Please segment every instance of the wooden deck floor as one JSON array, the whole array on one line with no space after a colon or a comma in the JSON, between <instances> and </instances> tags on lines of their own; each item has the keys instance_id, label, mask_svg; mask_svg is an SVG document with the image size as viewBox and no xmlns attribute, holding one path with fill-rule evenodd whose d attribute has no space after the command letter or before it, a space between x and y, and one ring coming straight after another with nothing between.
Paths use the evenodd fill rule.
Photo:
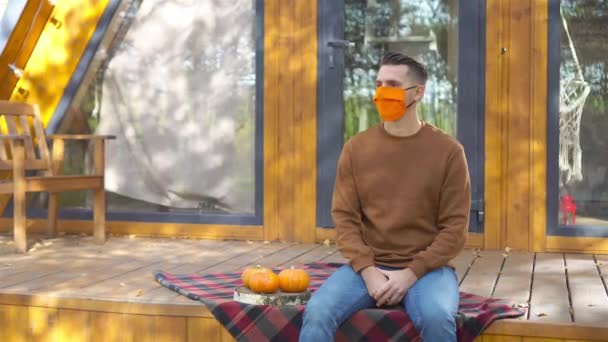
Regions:
<instances>
[{"instance_id":1,"label":"wooden deck floor","mask_svg":"<svg viewBox=\"0 0 608 342\"><path fill-rule=\"evenodd\" d=\"M32 307L51 310L83 311L141 315L158 315L211 318L202 305L157 285L152 276L153 272L161 270L177 273L201 273L239 270L248 265L259 264L271 267L303 264L316 261L344 262L334 246L312 244L270 243L259 242L112 237L102 246L95 245L90 237L66 236L50 240L40 240L27 255L13 254L10 236L0 234L0 305L5 307L0 312L0 327L17 325L16 319L32 318ZM461 290L481 295L504 298L516 305L529 308L527 315L518 320L496 322L488 331L488 335L537 336L565 339L608 340L608 255L531 253L524 253L466 250L454 260L459 278ZM78 318L92 324L89 334L93 334L98 323L92 322L94 314ZM7 329L0 329L0 341L9 341L8 337ZM28 308L20 317L18 308ZM178 325L165 323L173 329Z\"/></svg>"}]
</instances>

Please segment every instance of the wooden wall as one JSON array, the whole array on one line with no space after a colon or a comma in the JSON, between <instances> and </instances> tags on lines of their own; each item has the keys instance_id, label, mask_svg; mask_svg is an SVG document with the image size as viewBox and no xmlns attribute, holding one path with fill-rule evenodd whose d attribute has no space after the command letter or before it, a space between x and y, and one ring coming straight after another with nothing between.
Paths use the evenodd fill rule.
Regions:
<instances>
[{"instance_id":1,"label":"wooden wall","mask_svg":"<svg viewBox=\"0 0 608 342\"><path fill-rule=\"evenodd\" d=\"M0 341L20 342L31 341L143 341L212 341L225 342L234 340L227 330L215 319L206 308L196 305L164 305L118 302L109 302L81 299L54 299L46 297L31 297L3 295L0 300L13 303L0 305ZM581 342L604 341L605 329L580 326L569 324L546 324L512 320L499 320L491 325L477 341L492 342L514 341L531 342L545 341L558 342L576 341Z\"/></svg>"},{"instance_id":2,"label":"wooden wall","mask_svg":"<svg viewBox=\"0 0 608 342\"><path fill-rule=\"evenodd\" d=\"M264 129L264 236L266 240L276 240L310 242L315 241L316 215L316 185L317 73L317 1L281 0L265 0L265 10Z\"/></svg>"}]
</instances>

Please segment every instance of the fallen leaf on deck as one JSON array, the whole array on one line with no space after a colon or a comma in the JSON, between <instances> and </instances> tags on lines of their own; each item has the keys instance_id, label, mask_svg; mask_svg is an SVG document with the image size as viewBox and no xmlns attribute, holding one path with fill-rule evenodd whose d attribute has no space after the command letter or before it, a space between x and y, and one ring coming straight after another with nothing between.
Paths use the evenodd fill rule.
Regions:
<instances>
[{"instance_id":1,"label":"fallen leaf on deck","mask_svg":"<svg viewBox=\"0 0 608 342\"><path fill-rule=\"evenodd\" d=\"M529 304L527 303L521 303L517 305L519 306L517 307L522 308L529 308Z\"/></svg>"},{"instance_id":2,"label":"fallen leaf on deck","mask_svg":"<svg viewBox=\"0 0 608 342\"><path fill-rule=\"evenodd\" d=\"M270 241L266 240L262 243L266 244L270 244Z\"/></svg>"},{"instance_id":3,"label":"fallen leaf on deck","mask_svg":"<svg viewBox=\"0 0 608 342\"><path fill-rule=\"evenodd\" d=\"M324 245L329 246L331 245L331 241L329 239L325 239L323 242Z\"/></svg>"},{"instance_id":4,"label":"fallen leaf on deck","mask_svg":"<svg viewBox=\"0 0 608 342\"><path fill-rule=\"evenodd\" d=\"M251 244L253 244L253 241L249 240L247 240L246 243Z\"/></svg>"},{"instance_id":5,"label":"fallen leaf on deck","mask_svg":"<svg viewBox=\"0 0 608 342\"><path fill-rule=\"evenodd\" d=\"M129 239L133 239L137 236L133 234L132 234L130 236L129 234Z\"/></svg>"},{"instance_id":6,"label":"fallen leaf on deck","mask_svg":"<svg viewBox=\"0 0 608 342\"><path fill-rule=\"evenodd\" d=\"M537 313L536 316L539 317L547 316L547 314L545 313Z\"/></svg>"},{"instance_id":7,"label":"fallen leaf on deck","mask_svg":"<svg viewBox=\"0 0 608 342\"><path fill-rule=\"evenodd\" d=\"M139 289L136 293L135 296L138 297L142 295L143 295L144 291L143 289Z\"/></svg>"},{"instance_id":8,"label":"fallen leaf on deck","mask_svg":"<svg viewBox=\"0 0 608 342\"><path fill-rule=\"evenodd\" d=\"M597 267L604 265L600 262L596 262L596 266L599 266Z\"/></svg>"},{"instance_id":9,"label":"fallen leaf on deck","mask_svg":"<svg viewBox=\"0 0 608 342\"><path fill-rule=\"evenodd\" d=\"M505 252L508 253L511 251L511 248L507 246L506 248L505 246Z\"/></svg>"},{"instance_id":10,"label":"fallen leaf on deck","mask_svg":"<svg viewBox=\"0 0 608 342\"><path fill-rule=\"evenodd\" d=\"M127 285L123 282L122 282L118 285L122 286L126 286Z\"/></svg>"}]
</instances>

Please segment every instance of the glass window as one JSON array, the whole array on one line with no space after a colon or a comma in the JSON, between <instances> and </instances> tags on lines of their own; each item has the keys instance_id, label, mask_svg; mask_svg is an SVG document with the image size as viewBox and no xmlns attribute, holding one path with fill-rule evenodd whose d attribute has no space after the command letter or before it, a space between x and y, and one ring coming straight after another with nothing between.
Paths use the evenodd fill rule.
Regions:
<instances>
[{"instance_id":1,"label":"glass window","mask_svg":"<svg viewBox=\"0 0 608 342\"><path fill-rule=\"evenodd\" d=\"M419 59L428 67L429 75L425 95L419 108L419 114L421 119L440 128L456 137L457 107L458 37L458 5L456 0L433 0L425 1L403 0L379 0L375 1L357 0L347 0L345 4L345 39L355 44L345 52L345 78L344 82L345 120L345 140L373 125L378 124L380 120L372 101L376 88L375 83L378 65L382 55L387 51L401 52Z\"/></svg>"},{"instance_id":2,"label":"glass window","mask_svg":"<svg viewBox=\"0 0 608 342\"><path fill-rule=\"evenodd\" d=\"M558 222L562 225L593 226L608 226L608 42L608 34L605 29L608 24L608 3L602 1L562 0L560 18L561 29L560 54L561 61L560 68L559 142L559 197L557 202L559 207Z\"/></svg>"},{"instance_id":3,"label":"glass window","mask_svg":"<svg viewBox=\"0 0 608 342\"><path fill-rule=\"evenodd\" d=\"M106 144L106 185L109 211L170 212L254 215L256 203L255 169L256 154L256 107L256 0L217 1L185 0L134 0L123 3L70 107L55 128L58 133L87 133L116 135L117 139ZM88 172L91 167L91 152L88 143L71 142L67 146L64 173ZM62 206L91 208L85 193L70 193L62 195ZM45 197L36 197L39 206L46 206Z\"/></svg>"},{"instance_id":4,"label":"glass window","mask_svg":"<svg viewBox=\"0 0 608 342\"><path fill-rule=\"evenodd\" d=\"M6 44L27 2L27 0L0 0L0 53L3 51Z\"/></svg>"}]
</instances>

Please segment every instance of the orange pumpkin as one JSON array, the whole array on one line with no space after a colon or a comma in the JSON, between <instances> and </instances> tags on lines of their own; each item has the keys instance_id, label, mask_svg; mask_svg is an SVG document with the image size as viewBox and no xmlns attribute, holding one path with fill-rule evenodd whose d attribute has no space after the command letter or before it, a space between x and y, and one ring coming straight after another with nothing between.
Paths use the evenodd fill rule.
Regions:
<instances>
[{"instance_id":1,"label":"orange pumpkin","mask_svg":"<svg viewBox=\"0 0 608 342\"><path fill-rule=\"evenodd\" d=\"M263 268L259 265L258 265L254 267L246 267L242 273L241 278L245 287L249 287L249 279L251 275L252 274L257 271L261 270Z\"/></svg>"},{"instance_id":2,"label":"orange pumpkin","mask_svg":"<svg viewBox=\"0 0 608 342\"><path fill-rule=\"evenodd\" d=\"M276 292L279 288L279 278L271 269L260 267L252 272L248 277L248 286L253 292L260 293L272 293Z\"/></svg>"},{"instance_id":3,"label":"orange pumpkin","mask_svg":"<svg viewBox=\"0 0 608 342\"><path fill-rule=\"evenodd\" d=\"M301 269L297 269L292 266L290 269L283 270L279 274L279 285L282 291L286 292L291 293L303 292L307 290L310 283L310 278L308 274L305 270Z\"/></svg>"}]
</instances>

